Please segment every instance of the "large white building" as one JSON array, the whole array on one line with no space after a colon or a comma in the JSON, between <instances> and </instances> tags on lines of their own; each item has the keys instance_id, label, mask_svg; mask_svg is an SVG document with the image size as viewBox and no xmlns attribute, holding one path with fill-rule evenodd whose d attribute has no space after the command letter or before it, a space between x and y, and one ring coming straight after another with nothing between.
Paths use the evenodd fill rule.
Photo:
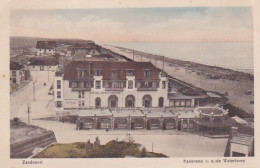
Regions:
<instances>
[{"instance_id":1,"label":"large white building","mask_svg":"<svg viewBox=\"0 0 260 168\"><path fill-rule=\"evenodd\" d=\"M73 61L64 68L64 73L56 73L54 81L54 91L56 106L58 111L68 111L77 109L98 108L132 108L167 107L169 106L168 95L168 80L165 74L148 62L111 62L95 61L91 62L87 61Z\"/></svg>"},{"instance_id":2,"label":"large white building","mask_svg":"<svg viewBox=\"0 0 260 168\"><path fill-rule=\"evenodd\" d=\"M37 56L44 56L53 55L55 54L55 50L57 46L56 47L56 42L54 41L37 41L36 47L37 51Z\"/></svg>"}]
</instances>

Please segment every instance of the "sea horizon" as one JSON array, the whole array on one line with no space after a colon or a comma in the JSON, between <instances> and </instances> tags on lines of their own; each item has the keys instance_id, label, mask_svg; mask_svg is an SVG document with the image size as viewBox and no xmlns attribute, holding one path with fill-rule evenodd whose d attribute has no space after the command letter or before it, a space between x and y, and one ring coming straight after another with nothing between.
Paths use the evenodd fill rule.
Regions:
<instances>
[{"instance_id":1,"label":"sea horizon","mask_svg":"<svg viewBox=\"0 0 260 168\"><path fill-rule=\"evenodd\" d=\"M111 45L115 46L143 52L156 55L164 56L169 58L181 60L185 61L189 61L206 65L220 67L251 74L254 74L254 67L253 46L253 42L104 42L103 44L107 45Z\"/></svg>"}]
</instances>

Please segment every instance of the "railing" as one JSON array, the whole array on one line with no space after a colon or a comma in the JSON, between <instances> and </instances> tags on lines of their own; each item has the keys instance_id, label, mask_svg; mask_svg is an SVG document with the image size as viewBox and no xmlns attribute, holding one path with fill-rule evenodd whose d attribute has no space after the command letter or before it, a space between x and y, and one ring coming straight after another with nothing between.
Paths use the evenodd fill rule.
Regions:
<instances>
[{"instance_id":1,"label":"railing","mask_svg":"<svg viewBox=\"0 0 260 168\"><path fill-rule=\"evenodd\" d=\"M91 90L90 86L89 88L83 88L75 87L77 88L72 88L72 91L91 91Z\"/></svg>"},{"instance_id":2,"label":"railing","mask_svg":"<svg viewBox=\"0 0 260 168\"><path fill-rule=\"evenodd\" d=\"M137 88L137 91L157 91L157 88Z\"/></svg>"},{"instance_id":3,"label":"railing","mask_svg":"<svg viewBox=\"0 0 260 168\"><path fill-rule=\"evenodd\" d=\"M125 89L123 88L105 88L105 91L123 91Z\"/></svg>"}]
</instances>

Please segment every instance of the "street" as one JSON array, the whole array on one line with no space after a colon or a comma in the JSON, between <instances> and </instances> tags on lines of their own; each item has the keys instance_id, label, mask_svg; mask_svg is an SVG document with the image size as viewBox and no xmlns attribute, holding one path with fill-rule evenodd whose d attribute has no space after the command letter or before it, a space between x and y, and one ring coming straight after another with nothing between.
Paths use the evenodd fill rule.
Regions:
<instances>
[{"instance_id":1,"label":"street","mask_svg":"<svg viewBox=\"0 0 260 168\"><path fill-rule=\"evenodd\" d=\"M41 72L33 73L32 71L31 75L33 76L33 81L28 84L24 87L14 93L10 95L10 103L11 105L10 109L11 115L10 115L12 120L15 116L16 117L20 118L22 122L28 123L28 104L30 108L30 119L44 117L49 116L53 116L54 114L54 110L53 95L48 95L48 92L51 85L53 81L53 72L48 73L45 71L39 71ZM34 81L35 91L35 100L33 100L33 83ZM44 86L44 81L46 84L46 86ZM48 79L48 74L49 76L49 82Z\"/></svg>"}]
</instances>

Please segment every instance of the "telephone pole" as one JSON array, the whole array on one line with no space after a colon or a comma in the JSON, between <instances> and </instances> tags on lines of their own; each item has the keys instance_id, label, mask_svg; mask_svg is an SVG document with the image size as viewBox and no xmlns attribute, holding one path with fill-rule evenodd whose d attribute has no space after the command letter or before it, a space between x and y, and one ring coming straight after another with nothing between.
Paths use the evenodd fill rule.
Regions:
<instances>
[{"instance_id":1,"label":"telephone pole","mask_svg":"<svg viewBox=\"0 0 260 168\"><path fill-rule=\"evenodd\" d=\"M27 110L28 116L28 123L30 126L30 111L31 113L30 108L30 104L27 104L28 112Z\"/></svg>"},{"instance_id":2,"label":"telephone pole","mask_svg":"<svg viewBox=\"0 0 260 168\"><path fill-rule=\"evenodd\" d=\"M33 101L35 101L35 82L33 80Z\"/></svg>"}]
</instances>

